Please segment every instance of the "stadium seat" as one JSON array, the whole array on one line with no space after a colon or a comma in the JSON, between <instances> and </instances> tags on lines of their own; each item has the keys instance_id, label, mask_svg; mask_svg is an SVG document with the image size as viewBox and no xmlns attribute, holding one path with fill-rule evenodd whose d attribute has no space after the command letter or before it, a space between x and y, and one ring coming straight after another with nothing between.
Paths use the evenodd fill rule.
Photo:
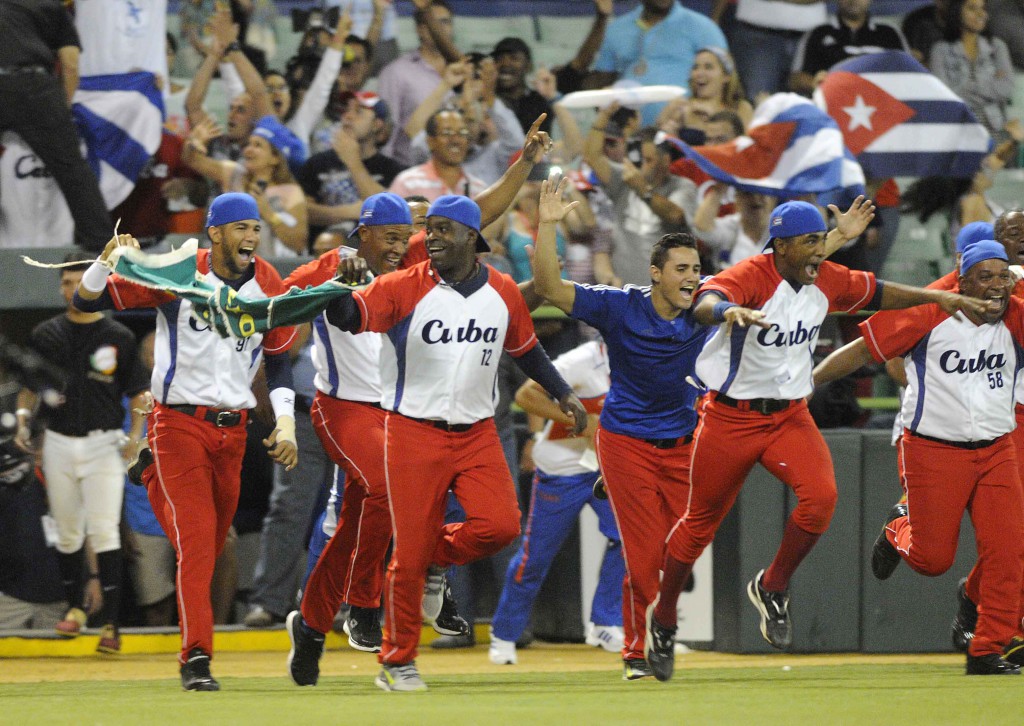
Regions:
<instances>
[{"instance_id":1,"label":"stadium seat","mask_svg":"<svg viewBox=\"0 0 1024 726\"><path fill-rule=\"evenodd\" d=\"M883 270L882 278L901 283L919 286L927 285L951 269L953 264L949 239L949 220L947 214L937 213L932 215L926 223L922 224L916 216L908 214L901 215L899 231Z\"/></svg>"}]
</instances>

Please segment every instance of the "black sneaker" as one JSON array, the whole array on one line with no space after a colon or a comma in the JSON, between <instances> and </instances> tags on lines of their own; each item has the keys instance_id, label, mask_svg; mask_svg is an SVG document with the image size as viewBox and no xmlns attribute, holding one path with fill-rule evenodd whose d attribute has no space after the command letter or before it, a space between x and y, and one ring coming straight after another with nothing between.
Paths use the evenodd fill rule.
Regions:
<instances>
[{"instance_id":1,"label":"black sneaker","mask_svg":"<svg viewBox=\"0 0 1024 726\"><path fill-rule=\"evenodd\" d=\"M632 659L623 659L623 665L624 669L623 676L623 680L632 681L655 675L646 661L641 658L634 658Z\"/></svg>"},{"instance_id":2,"label":"black sneaker","mask_svg":"<svg viewBox=\"0 0 1024 726\"><path fill-rule=\"evenodd\" d=\"M660 594L648 607L646 611L646 633L644 651L646 661L657 680L662 681L667 681L671 679L674 668L676 627L666 627L660 624L654 616L654 611L660 598Z\"/></svg>"},{"instance_id":3,"label":"black sneaker","mask_svg":"<svg viewBox=\"0 0 1024 726\"><path fill-rule=\"evenodd\" d=\"M466 620L459 616L456 603L443 569L432 566L428 574L423 601L423 610L424 622L429 625L440 635L457 636L469 636L472 630ZM440 608L435 604L440 600Z\"/></svg>"},{"instance_id":4,"label":"black sneaker","mask_svg":"<svg viewBox=\"0 0 1024 726\"><path fill-rule=\"evenodd\" d=\"M966 675L1021 675L1021 666L1008 661L998 654L991 653L980 656L973 656L968 654L966 658Z\"/></svg>"},{"instance_id":5,"label":"black sneaker","mask_svg":"<svg viewBox=\"0 0 1024 726\"><path fill-rule=\"evenodd\" d=\"M951 627L951 638L953 647L957 651L966 653L969 645L974 636L978 615L976 604L970 600L966 592L966 586L967 578L962 578L959 583L957 592L958 610Z\"/></svg>"},{"instance_id":6,"label":"black sneaker","mask_svg":"<svg viewBox=\"0 0 1024 726\"><path fill-rule=\"evenodd\" d=\"M324 650L324 636L316 633L304 625L300 611L292 611L286 618L286 627L291 643L291 648L287 660L287 664L290 676L295 684L301 686L315 686L318 680L319 672L319 660Z\"/></svg>"},{"instance_id":7,"label":"black sneaker","mask_svg":"<svg viewBox=\"0 0 1024 726\"><path fill-rule=\"evenodd\" d=\"M463 635L443 635L437 638L430 643L430 648L446 650L452 649L471 648L476 646L475 635L471 632Z\"/></svg>"},{"instance_id":8,"label":"black sneaker","mask_svg":"<svg viewBox=\"0 0 1024 726\"><path fill-rule=\"evenodd\" d=\"M154 463L154 457L150 448L147 446L138 450L135 460L130 462L127 471L127 475L130 482L140 486L144 486L143 479L143 474L146 469Z\"/></svg>"},{"instance_id":9,"label":"black sneaker","mask_svg":"<svg viewBox=\"0 0 1024 726\"><path fill-rule=\"evenodd\" d=\"M888 525L897 518L907 515L907 504L899 503L892 507L880 534L873 546L871 558L872 572L877 579L884 580L890 577L902 559L896 549L888 540L886 533Z\"/></svg>"},{"instance_id":10,"label":"black sneaker","mask_svg":"<svg viewBox=\"0 0 1024 726\"><path fill-rule=\"evenodd\" d=\"M760 570L748 584L747 589L748 597L757 609L760 615L760 630L762 635L769 644L778 649L788 648L792 640L792 626L788 610L789 599L788 591L774 592L765 590L760 583L765 570Z\"/></svg>"},{"instance_id":11,"label":"black sneaker","mask_svg":"<svg viewBox=\"0 0 1024 726\"><path fill-rule=\"evenodd\" d=\"M1014 636L1004 649L1003 654L1003 659L1013 664L1020 666L1024 666L1024 638L1018 636Z\"/></svg>"},{"instance_id":12,"label":"black sneaker","mask_svg":"<svg viewBox=\"0 0 1024 726\"><path fill-rule=\"evenodd\" d=\"M218 682L212 677L210 669L210 656L200 649L196 648L190 651L187 659L180 669L181 680L183 689L187 691L219 691L220 687Z\"/></svg>"},{"instance_id":13,"label":"black sneaker","mask_svg":"<svg viewBox=\"0 0 1024 726\"><path fill-rule=\"evenodd\" d=\"M357 650L376 653L380 652L382 645L382 634L379 608L365 608L352 606L344 623L344 631L348 637L348 642L351 647Z\"/></svg>"}]
</instances>

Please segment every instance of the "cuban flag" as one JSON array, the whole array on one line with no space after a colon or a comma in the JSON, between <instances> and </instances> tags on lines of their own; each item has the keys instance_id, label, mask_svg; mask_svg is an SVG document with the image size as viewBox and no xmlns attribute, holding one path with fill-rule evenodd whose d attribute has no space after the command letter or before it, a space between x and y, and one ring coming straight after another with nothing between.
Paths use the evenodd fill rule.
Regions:
<instances>
[{"instance_id":1,"label":"cuban flag","mask_svg":"<svg viewBox=\"0 0 1024 726\"><path fill-rule=\"evenodd\" d=\"M963 101L910 55L901 51L887 51L853 58L834 66L815 93L815 100L840 126L847 146L856 157L869 178L883 179L895 176L927 176L972 177L992 147L992 138Z\"/></svg>"},{"instance_id":2,"label":"cuban flag","mask_svg":"<svg viewBox=\"0 0 1024 726\"><path fill-rule=\"evenodd\" d=\"M112 210L131 193L140 174L161 144L164 109L162 95L156 85L154 74L149 72L132 73L82 77L73 100L72 113L81 138L85 144L87 159L97 177L107 208Z\"/></svg>"},{"instance_id":3,"label":"cuban flag","mask_svg":"<svg viewBox=\"0 0 1024 726\"><path fill-rule=\"evenodd\" d=\"M843 193L839 196L855 196L864 192L865 177L855 159L844 147L842 134L836 122L808 99L792 93L772 95L758 106L745 135L724 144L693 147L678 139L665 135L664 139L674 145L711 177L741 190L787 198L808 194Z\"/></svg>"}]
</instances>

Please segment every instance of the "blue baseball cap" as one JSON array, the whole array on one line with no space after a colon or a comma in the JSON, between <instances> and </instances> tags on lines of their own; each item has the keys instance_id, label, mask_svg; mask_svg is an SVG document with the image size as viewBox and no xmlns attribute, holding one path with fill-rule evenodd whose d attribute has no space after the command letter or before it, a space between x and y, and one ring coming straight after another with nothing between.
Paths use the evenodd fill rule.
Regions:
<instances>
[{"instance_id":1,"label":"blue baseball cap","mask_svg":"<svg viewBox=\"0 0 1024 726\"><path fill-rule=\"evenodd\" d=\"M229 192L216 197L209 206L206 223L207 228L244 220L260 220L260 214L256 201L250 194L239 192Z\"/></svg>"},{"instance_id":2,"label":"blue baseball cap","mask_svg":"<svg viewBox=\"0 0 1024 726\"><path fill-rule=\"evenodd\" d=\"M962 275L967 273L971 267L980 262L992 259L997 259L1009 262L1007 254L1003 245L993 240L981 240L970 246L963 254L961 260L961 266L960 270Z\"/></svg>"},{"instance_id":3,"label":"blue baseball cap","mask_svg":"<svg viewBox=\"0 0 1024 726\"><path fill-rule=\"evenodd\" d=\"M772 248L776 238L788 238L808 234L828 231L825 221L817 207L807 202L801 201L787 201L777 206L770 214L768 228L769 239L764 249Z\"/></svg>"},{"instance_id":4,"label":"blue baseball cap","mask_svg":"<svg viewBox=\"0 0 1024 726\"><path fill-rule=\"evenodd\" d=\"M444 195L435 200L430 206L425 217L440 216L453 220L471 228L477 232L476 252L484 253L490 252L491 248L480 232L481 218L481 211L477 203L468 197L457 195Z\"/></svg>"},{"instance_id":5,"label":"blue baseball cap","mask_svg":"<svg viewBox=\"0 0 1024 726\"><path fill-rule=\"evenodd\" d=\"M271 115L266 115L257 121L253 134L266 139L285 159L292 170L296 169L304 163L307 155L306 146L296 135L275 117Z\"/></svg>"},{"instance_id":6,"label":"blue baseball cap","mask_svg":"<svg viewBox=\"0 0 1024 726\"><path fill-rule=\"evenodd\" d=\"M356 236L360 227L367 226L406 225L412 225L412 219L411 212L407 203L404 199L396 194L388 192L384 192L370 196L363 202L359 219L359 224L349 233L348 238Z\"/></svg>"},{"instance_id":7,"label":"blue baseball cap","mask_svg":"<svg viewBox=\"0 0 1024 726\"><path fill-rule=\"evenodd\" d=\"M956 241L956 252L962 255L972 246L980 241L987 240L994 240L995 237L993 224L986 222L977 221L967 224L959 231Z\"/></svg>"}]
</instances>

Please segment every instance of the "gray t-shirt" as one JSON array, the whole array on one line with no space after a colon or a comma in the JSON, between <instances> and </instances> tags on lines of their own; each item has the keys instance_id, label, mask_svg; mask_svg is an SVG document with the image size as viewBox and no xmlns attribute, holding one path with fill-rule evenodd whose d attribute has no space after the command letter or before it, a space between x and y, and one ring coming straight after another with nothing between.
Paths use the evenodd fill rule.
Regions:
<instances>
[{"instance_id":1,"label":"gray t-shirt","mask_svg":"<svg viewBox=\"0 0 1024 726\"><path fill-rule=\"evenodd\" d=\"M664 222L622 179L623 165L610 161L611 177L603 188L612 201L615 212L614 243L612 254L612 267L625 284L650 285L650 253L654 244L665 234L688 231L687 225L675 225ZM693 218L697 204L697 192L695 184L689 179L672 175L662 184L654 188L654 193L665 197L683 209L688 220Z\"/></svg>"}]
</instances>

